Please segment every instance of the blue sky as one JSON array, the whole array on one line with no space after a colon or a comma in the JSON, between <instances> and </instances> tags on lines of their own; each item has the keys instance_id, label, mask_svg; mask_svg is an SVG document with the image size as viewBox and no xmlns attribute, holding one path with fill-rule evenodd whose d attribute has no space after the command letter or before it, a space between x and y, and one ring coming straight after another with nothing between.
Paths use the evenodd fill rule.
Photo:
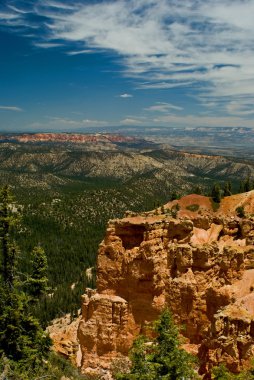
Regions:
<instances>
[{"instance_id":1,"label":"blue sky","mask_svg":"<svg viewBox=\"0 0 254 380\"><path fill-rule=\"evenodd\" d=\"M113 125L132 126L162 126L170 128L180 126L237 126L254 127L254 0L93 0L89 1L25 0L3 0L0 5L0 130L65 130L72 131L95 127L108 128Z\"/></svg>"}]
</instances>

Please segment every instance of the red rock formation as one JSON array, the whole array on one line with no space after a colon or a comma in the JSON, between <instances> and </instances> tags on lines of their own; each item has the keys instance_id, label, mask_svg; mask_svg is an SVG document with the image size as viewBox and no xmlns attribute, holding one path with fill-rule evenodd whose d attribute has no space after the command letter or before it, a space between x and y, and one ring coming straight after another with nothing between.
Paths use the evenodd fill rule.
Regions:
<instances>
[{"instance_id":1,"label":"red rock formation","mask_svg":"<svg viewBox=\"0 0 254 380\"><path fill-rule=\"evenodd\" d=\"M20 134L8 136L1 136L2 139L15 140L23 143L32 142L69 142L75 143L98 142L132 142L139 141L132 137L110 134L89 134L67 133L32 133L30 134Z\"/></svg>"},{"instance_id":2,"label":"red rock formation","mask_svg":"<svg viewBox=\"0 0 254 380\"><path fill-rule=\"evenodd\" d=\"M201 365L200 370L209 378L210 367L222 361L232 370L236 372L248 364L254 352L254 250L253 242L254 232L254 219L250 214L254 214L254 191L247 193L225 198L217 212L213 212L210 199L200 196L188 196L164 206L164 214L156 215L152 212L139 216L135 216L109 222L105 238L99 249L97 268L97 292L89 290L83 298L82 317L78 333L82 354L82 371L87 372L99 371L106 374L113 358L126 356L136 336L146 332L146 327L157 318L166 305L171 309L178 324L186 326L183 333L193 351L198 351ZM246 212L246 218L242 219L236 216L236 207L243 205ZM180 206L177 219L172 217L172 207L177 212L176 203ZM195 213L188 208L193 204L197 205Z\"/></svg>"},{"instance_id":3,"label":"red rock formation","mask_svg":"<svg viewBox=\"0 0 254 380\"><path fill-rule=\"evenodd\" d=\"M74 365L79 367L81 362L81 353L79 344L77 338L77 331L79 323L80 323L81 317L78 317L72 320L70 314L68 314L63 317L53 320L51 324L47 329L47 331L53 341L53 350L64 357L70 359Z\"/></svg>"}]
</instances>

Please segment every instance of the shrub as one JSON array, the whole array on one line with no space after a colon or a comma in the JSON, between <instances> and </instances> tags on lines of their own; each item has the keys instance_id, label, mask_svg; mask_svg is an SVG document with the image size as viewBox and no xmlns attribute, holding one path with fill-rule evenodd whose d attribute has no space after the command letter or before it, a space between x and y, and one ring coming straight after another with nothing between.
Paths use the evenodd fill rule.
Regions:
<instances>
[{"instance_id":1,"label":"shrub","mask_svg":"<svg viewBox=\"0 0 254 380\"><path fill-rule=\"evenodd\" d=\"M245 213L244 208L243 206L240 206L236 208L236 210L237 216L242 218L245 217Z\"/></svg>"},{"instance_id":2,"label":"shrub","mask_svg":"<svg viewBox=\"0 0 254 380\"><path fill-rule=\"evenodd\" d=\"M186 207L186 209L190 211L195 212L199 210L200 206L197 204L193 204Z\"/></svg>"}]
</instances>

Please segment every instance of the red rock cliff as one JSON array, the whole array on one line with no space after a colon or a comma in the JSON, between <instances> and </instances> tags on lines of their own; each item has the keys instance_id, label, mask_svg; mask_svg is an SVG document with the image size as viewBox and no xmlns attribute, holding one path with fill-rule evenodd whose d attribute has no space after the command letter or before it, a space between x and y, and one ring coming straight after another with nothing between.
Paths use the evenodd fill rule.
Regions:
<instances>
[{"instance_id":1,"label":"red rock cliff","mask_svg":"<svg viewBox=\"0 0 254 380\"><path fill-rule=\"evenodd\" d=\"M171 309L178 324L186 326L183 333L190 343L186 346L196 349L200 359L200 371L209 375L210 367L224 361L231 370L237 372L248 364L254 352L254 217L254 191L247 193L225 198L217 212L213 212L210 199L202 196L192 195L167 204L161 209L138 216L127 217L121 220L110 221L105 238L99 248L97 268L97 291L88 290L83 297L82 316L78 332L82 353L82 371L87 372L99 371L106 374L113 358L126 356L136 336L146 331L146 326L157 318L166 305ZM243 206L246 217L241 219L235 214L238 206Z\"/></svg>"}]
</instances>

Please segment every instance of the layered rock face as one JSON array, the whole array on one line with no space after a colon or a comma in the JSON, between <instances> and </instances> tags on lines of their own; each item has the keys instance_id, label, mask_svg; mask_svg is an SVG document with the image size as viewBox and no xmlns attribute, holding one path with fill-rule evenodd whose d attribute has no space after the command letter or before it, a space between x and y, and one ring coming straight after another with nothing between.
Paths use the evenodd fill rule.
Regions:
<instances>
[{"instance_id":1,"label":"layered rock face","mask_svg":"<svg viewBox=\"0 0 254 380\"><path fill-rule=\"evenodd\" d=\"M47 330L53 342L53 350L62 356L66 358L70 359L74 366L79 367L81 362L81 352L79 344L77 338L77 334L78 326L80 322L81 318L80 316L72 320L71 316L72 315L68 314L63 317L53 320L50 326L48 326Z\"/></svg>"},{"instance_id":2,"label":"layered rock face","mask_svg":"<svg viewBox=\"0 0 254 380\"><path fill-rule=\"evenodd\" d=\"M64 142L81 143L94 142L92 143L101 142L131 142L140 141L132 137L110 134L89 134L67 133L30 133L28 134L22 134L8 135L0 136L0 140L7 141L11 141L15 140L23 143L32 142Z\"/></svg>"},{"instance_id":3,"label":"layered rock face","mask_svg":"<svg viewBox=\"0 0 254 380\"><path fill-rule=\"evenodd\" d=\"M83 297L82 316L78 332L82 353L81 365L83 372L107 373L114 358L125 357L138 334L147 332L147 327L156 319L165 307L169 307L173 313L177 324L184 326L183 334L186 338L186 347L197 352L200 359L200 371L208 377L210 368L223 360L231 370L237 372L247 365L254 353L254 219L251 215L254 211L254 191L243 195L225 198L217 212L213 212L210 200L205 197L192 195L170 203L159 210L138 216L130 216L120 220L110 221L105 238L99 248L97 268L97 291L88 290ZM239 219L235 211L239 206L243 207L247 216Z\"/></svg>"}]
</instances>

